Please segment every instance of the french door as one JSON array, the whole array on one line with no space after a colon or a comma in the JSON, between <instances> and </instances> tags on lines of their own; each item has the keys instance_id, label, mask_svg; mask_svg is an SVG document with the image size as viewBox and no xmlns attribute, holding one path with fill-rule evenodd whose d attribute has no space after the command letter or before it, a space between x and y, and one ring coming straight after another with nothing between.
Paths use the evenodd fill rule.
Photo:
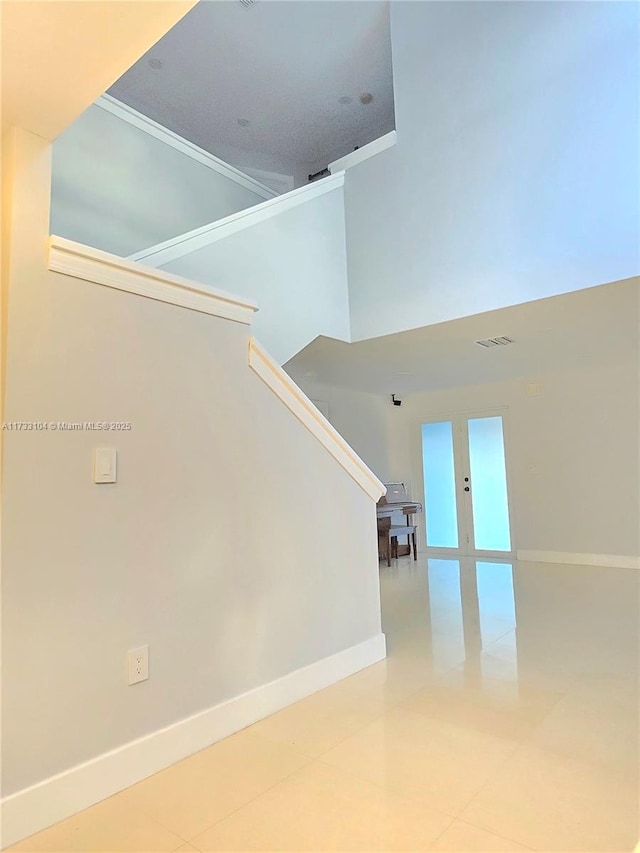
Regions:
<instances>
[{"instance_id":1,"label":"french door","mask_svg":"<svg viewBox=\"0 0 640 853\"><path fill-rule=\"evenodd\" d=\"M426 545L429 550L453 555L508 556L513 554L503 416L495 413L474 415L459 415L422 424L422 454L425 501Z\"/></svg>"}]
</instances>

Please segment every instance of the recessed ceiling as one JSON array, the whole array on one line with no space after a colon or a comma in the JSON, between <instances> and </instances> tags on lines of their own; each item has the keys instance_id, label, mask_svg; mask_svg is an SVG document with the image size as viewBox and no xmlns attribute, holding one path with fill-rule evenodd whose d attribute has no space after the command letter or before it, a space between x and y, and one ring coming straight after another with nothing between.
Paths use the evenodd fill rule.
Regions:
<instances>
[{"instance_id":1,"label":"recessed ceiling","mask_svg":"<svg viewBox=\"0 0 640 853\"><path fill-rule=\"evenodd\" d=\"M210 152L222 157L230 149L260 153L291 166L321 166L394 129L394 115L388 2L355 2L258 0L248 7L237 0L203 0L109 89L111 95ZM250 124L239 127L238 117L246 119ZM161 69L151 67L151 60L162 63Z\"/></svg>"},{"instance_id":2,"label":"recessed ceiling","mask_svg":"<svg viewBox=\"0 0 640 853\"><path fill-rule=\"evenodd\" d=\"M350 344L320 336L286 364L286 371L303 386L311 373L314 382L381 394L404 393L444 389L538 375L552 370L577 368L617 359L624 355L638 359L640 335L639 318L640 278L635 278L439 324ZM507 346L479 347L477 341L505 335L517 343Z\"/></svg>"}]
</instances>

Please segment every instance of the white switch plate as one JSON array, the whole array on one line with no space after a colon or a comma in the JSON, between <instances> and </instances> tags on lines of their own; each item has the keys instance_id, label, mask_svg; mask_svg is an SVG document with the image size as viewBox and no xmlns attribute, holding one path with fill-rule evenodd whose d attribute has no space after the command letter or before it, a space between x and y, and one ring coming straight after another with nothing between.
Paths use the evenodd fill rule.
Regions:
<instances>
[{"instance_id":1,"label":"white switch plate","mask_svg":"<svg viewBox=\"0 0 640 853\"><path fill-rule=\"evenodd\" d=\"M129 650L127 654L128 678L128 684L133 685L146 680L149 678L149 653L148 644L135 649Z\"/></svg>"},{"instance_id":2,"label":"white switch plate","mask_svg":"<svg viewBox=\"0 0 640 853\"><path fill-rule=\"evenodd\" d=\"M94 481L96 484L107 483L115 483L117 475L117 454L115 448L96 448L94 452Z\"/></svg>"}]
</instances>

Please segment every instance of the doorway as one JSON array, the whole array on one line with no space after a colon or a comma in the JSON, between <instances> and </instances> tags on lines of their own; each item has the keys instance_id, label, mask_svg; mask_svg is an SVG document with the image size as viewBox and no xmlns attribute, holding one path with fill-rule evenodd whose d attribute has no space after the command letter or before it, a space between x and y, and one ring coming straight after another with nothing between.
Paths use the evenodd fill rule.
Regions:
<instances>
[{"instance_id":1,"label":"doorway","mask_svg":"<svg viewBox=\"0 0 640 853\"><path fill-rule=\"evenodd\" d=\"M455 555L467 555L509 557L513 553L503 414L492 413L458 416L422 423L422 457L425 501L426 545L428 550Z\"/></svg>"}]
</instances>

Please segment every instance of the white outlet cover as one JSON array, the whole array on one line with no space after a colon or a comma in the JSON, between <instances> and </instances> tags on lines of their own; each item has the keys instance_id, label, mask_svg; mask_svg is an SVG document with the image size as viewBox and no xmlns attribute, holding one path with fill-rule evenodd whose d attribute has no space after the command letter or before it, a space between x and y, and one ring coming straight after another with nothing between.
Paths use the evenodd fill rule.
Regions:
<instances>
[{"instance_id":1,"label":"white outlet cover","mask_svg":"<svg viewBox=\"0 0 640 853\"><path fill-rule=\"evenodd\" d=\"M128 684L133 685L149 679L149 653L148 644L135 649L129 650L127 654Z\"/></svg>"}]
</instances>

